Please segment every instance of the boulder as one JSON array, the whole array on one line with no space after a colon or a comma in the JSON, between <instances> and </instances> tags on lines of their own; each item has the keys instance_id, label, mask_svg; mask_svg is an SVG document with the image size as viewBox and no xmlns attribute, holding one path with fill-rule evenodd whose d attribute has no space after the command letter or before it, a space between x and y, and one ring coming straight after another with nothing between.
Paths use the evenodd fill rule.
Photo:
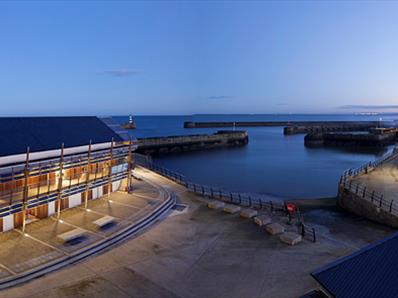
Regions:
<instances>
[{"instance_id":1,"label":"boulder","mask_svg":"<svg viewBox=\"0 0 398 298\"><path fill-rule=\"evenodd\" d=\"M274 235L280 234L285 232L285 228L281 225L278 223L270 223L272 224L268 224L265 229L269 234Z\"/></svg>"},{"instance_id":2,"label":"boulder","mask_svg":"<svg viewBox=\"0 0 398 298\"><path fill-rule=\"evenodd\" d=\"M289 245L295 245L301 242L302 240L302 236L296 233L292 232L286 232L279 236L280 241Z\"/></svg>"},{"instance_id":3,"label":"boulder","mask_svg":"<svg viewBox=\"0 0 398 298\"><path fill-rule=\"evenodd\" d=\"M262 226L264 226L269 224L273 221L272 220L269 216L265 215L259 215L261 216L256 216L254 219L254 221L257 225Z\"/></svg>"}]
</instances>

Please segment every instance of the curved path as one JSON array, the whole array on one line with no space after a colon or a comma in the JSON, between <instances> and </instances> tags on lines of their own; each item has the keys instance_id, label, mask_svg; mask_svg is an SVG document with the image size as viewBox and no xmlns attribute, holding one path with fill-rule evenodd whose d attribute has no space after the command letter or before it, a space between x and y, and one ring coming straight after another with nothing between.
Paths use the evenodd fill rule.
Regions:
<instances>
[{"instance_id":1,"label":"curved path","mask_svg":"<svg viewBox=\"0 0 398 298\"><path fill-rule=\"evenodd\" d=\"M164 216L175 205L175 197L162 187L150 181L136 179L135 188L132 195L121 192L116 192L107 197L90 202L87 210L81 207L74 208L62 211L60 221L53 217L28 224L25 235L16 230L2 234L3 240L0 250L0 267L4 276L0 280L0 289L14 286L49 273L103 251L141 232ZM76 228L83 229L85 234L83 239L74 243L63 244L57 241L56 236L60 234ZM112 215L117 222L106 229L98 229L92 222L106 215Z\"/></svg>"}]
</instances>

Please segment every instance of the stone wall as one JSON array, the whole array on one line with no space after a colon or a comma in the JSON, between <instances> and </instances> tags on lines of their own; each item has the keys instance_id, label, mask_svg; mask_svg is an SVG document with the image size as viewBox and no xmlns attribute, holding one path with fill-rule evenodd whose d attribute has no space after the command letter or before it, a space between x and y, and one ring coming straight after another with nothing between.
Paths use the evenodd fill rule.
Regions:
<instances>
[{"instance_id":1,"label":"stone wall","mask_svg":"<svg viewBox=\"0 0 398 298\"><path fill-rule=\"evenodd\" d=\"M376 222L393 227L394 228L398 228L398 217L388 211L378 207L377 204L373 203L350 191L342 187L339 187L338 202L338 206L348 211Z\"/></svg>"}]
</instances>

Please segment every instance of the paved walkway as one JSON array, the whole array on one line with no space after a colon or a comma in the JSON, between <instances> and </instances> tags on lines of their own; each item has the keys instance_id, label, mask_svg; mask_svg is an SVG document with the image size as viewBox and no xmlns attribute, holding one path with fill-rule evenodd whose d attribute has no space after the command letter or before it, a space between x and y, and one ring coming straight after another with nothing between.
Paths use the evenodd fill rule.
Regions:
<instances>
[{"instance_id":1,"label":"paved walkway","mask_svg":"<svg viewBox=\"0 0 398 298\"><path fill-rule=\"evenodd\" d=\"M219 211L208 209L201 198L187 192L184 188L150 172L141 170L140 173L155 183L176 192L179 197L179 203L189 206L181 211L174 210L169 217L136 238L128 241L109 251L20 286L0 292L0 297L164 297L196 297L200 298L225 297L298 297L318 285L309 275L311 271L387 235L391 230L357 217L337 212L331 209L310 211L304 215L307 223L317 227L319 240L316 244L305 241L294 247L282 244L277 237L267 235L263 229L253 224L251 220L242 219L235 215L229 215Z\"/></svg>"},{"instance_id":2,"label":"paved walkway","mask_svg":"<svg viewBox=\"0 0 398 298\"><path fill-rule=\"evenodd\" d=\"M9 277L32 269L38 266L72 254L89 245L104 239L130 225L159 206L164 200L164 192L157 186L144 181L134 180L134 193L115 192L100 199L88 201L88 209L83 208L82 206L63 210L59 220L54 216L44 219L35 221L27 225L24 233L17 229L0 234L0 279ZM84 230L84 235L78 239L65 243L56 238L59 234L71 231L77 228ZM113 223L103 228L98 228L93 222L107 215L115 218Z\"/></svg>"},{"instance_id":3,"label":"paved walkway","mask_svg":"<svg viewBox=\"0 0 398 298\"><path fill-rule=\"evenodd\" d=\"M393 159L384 164L368 174L364 174L356 177L352 179L354 183L358 183L362 185L366 186L369 191L375 191L380 194L384 194L384 198L388 200L398 200L398 154Z\"/></svg>"}]
</instances>

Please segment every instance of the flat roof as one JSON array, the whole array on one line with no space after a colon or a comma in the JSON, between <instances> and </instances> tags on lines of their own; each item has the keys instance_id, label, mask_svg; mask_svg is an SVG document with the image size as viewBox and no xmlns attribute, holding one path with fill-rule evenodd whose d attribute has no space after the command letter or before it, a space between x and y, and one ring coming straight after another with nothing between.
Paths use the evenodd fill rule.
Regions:
<instances>
[{"instance_id":1,"label":"flat roof","mask_svg":"<svg viewBox=\"0 0 398 298\"><path fill-rule=\"evenodd\" d=\"M358 251L350 255L340 259L330 264L315 271L311 274L329 293L336 297L398 297L398 232L379 241L369 245Z\"/></svg>"}]
</instances>

